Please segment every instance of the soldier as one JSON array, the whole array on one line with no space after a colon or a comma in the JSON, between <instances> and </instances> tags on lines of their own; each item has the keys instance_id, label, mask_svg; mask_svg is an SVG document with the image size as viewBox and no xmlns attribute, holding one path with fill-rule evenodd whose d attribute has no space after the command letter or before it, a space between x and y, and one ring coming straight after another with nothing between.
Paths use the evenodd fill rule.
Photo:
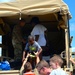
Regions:
<instances>
[{"instance_id":1,"label":"soldier","mask_svg":"<svg viewBox=\"0 0 75 75\"><path fill-rule=\"evenodd\" d=\"M12 34L12 42L14 49L14 59L21 59L22 55L22 43L25 43L25 39L24 41L22 33L22 28L23 28L25 24L25 20L23 19L22 18L19 22L19 24L14 26Z\"/></svg>"}]
</instances>

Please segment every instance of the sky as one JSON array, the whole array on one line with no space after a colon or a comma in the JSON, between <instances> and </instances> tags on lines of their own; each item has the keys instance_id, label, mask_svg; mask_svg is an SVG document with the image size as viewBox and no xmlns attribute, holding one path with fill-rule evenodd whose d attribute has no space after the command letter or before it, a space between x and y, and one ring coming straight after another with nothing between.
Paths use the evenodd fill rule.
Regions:
<instances>
[{"instance_id":1,"label":"sky","mask_svg":"<svg viewBox=\"0 0 75 75\"><path fill-rule=\"evenodd\" d=\"M73 36L73 40L71 45L75 50L75 0L62 0L68 5L69 9L69 10L72 16L72 19L70 19L70 36ZM0 0L0 2L5 2L14 1L16 0Z\"/></svg>"}]
</instances>

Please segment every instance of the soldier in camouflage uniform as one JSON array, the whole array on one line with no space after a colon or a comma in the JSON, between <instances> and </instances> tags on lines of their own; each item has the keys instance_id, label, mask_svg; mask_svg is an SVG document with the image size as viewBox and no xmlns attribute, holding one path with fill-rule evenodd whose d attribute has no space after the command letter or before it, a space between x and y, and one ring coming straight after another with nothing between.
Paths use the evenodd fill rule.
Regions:
<instances>
[{"instance_id":1,"label":"soldier in camouflage uniform","mask_svg":"<svg viewBox=\"0 0 75 75\"><path fill-rule=\"evenodd\" d=\"M22 30L22 26L23 28L25 24L25 20L23 19L22 18L19 22L19 24L14 26L12 34L12 42L14 49L14 59L21 59L22 57L22 43L25 43L25 40L23 39Z\"/></svg>"}]
</instances>

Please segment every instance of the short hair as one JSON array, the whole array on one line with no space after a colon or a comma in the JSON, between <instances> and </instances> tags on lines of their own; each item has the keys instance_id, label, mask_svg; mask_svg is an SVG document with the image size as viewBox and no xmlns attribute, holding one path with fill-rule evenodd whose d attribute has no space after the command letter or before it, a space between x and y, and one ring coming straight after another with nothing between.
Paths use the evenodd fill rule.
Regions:
<instances>
[{"instance_id":1,"label":"short hair","mask_svg":"<svg viewBox=\"0 0 75 75\"><path fill-rule=\"evenodd\" d=\"M28 40L33 39L31 40L35 40L35 37L31 35L29 35L28 38Z\"/></svg>"},{"instance_id":2,"label":"short hair","mask_svg":"<svg viewBox=\"0 0 75 75\"><path fill-rule=\"evenodd\" d=\"M32 18L30 23L32 23L39 24L40 22L38 17L34 17Z\"/></svg>"},{"instance_id":3,"label":"short hair","mask_svg":"<svg viewBox=\"0 0 75 75\"><path fill-rule=\"evenodd\" d=\"M24 72L28 72L32 70L32 66L30 62L27 62L24 66Z\"/></svg>"},{"instance_id":4,"label":"short hair","mask_svg":"<svg viewBox=\"0 0 75 75\"><path fill-rule=\"evenodd\" d=\"M35 67L40 69L44 67L50 68L48 62L44 60L42 60L36 65L37 66Z\"/></svg>"},{"instance_id":5,"label":"short hair","mask_svg":"<svg viewBox=\"0 0 75 75\"><path fill-rule=\"evenodd\" d=\"M50 62L57 63L60 65L58 66L62 66L63 62L62 58L58 55L54 55L51 59L50 57Z\"/></svg>"}]
</instances>

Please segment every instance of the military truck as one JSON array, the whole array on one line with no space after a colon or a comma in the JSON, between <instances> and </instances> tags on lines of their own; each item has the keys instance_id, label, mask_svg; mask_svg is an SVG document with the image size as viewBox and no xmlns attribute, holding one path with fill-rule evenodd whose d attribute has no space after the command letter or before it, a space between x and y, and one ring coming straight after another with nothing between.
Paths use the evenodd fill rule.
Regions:
<instances>
[{"instance_id":1,"label":"military truck","mask_svg":"<svg viewBox=\"0 0 75 75\"><path fill-rule=\"evenodd\" d=\"M2 53L1 58L3 55L3 59L5 57L9 57L13 59L14 58L14 54L13 52L14 50L12 44L12 32L13 28L18 22L21 18L25 18L26 22L26 24L23 30L25 30L22 32L24 32L26 37L28 36L33 28L30 24L30 21L32 17L37 16L40 20L41 24L45 26L47 28L48 32L47 33L48 41L49 47L48 45L48 50L44 51L47 53L45 54L50 53L47 55L46 56L54 54L60 54L62 58L64 56L65 56L65 60L66 62L63 68L65 68L66 72L70 74L71 70L69 69L71 68L69 59L71 54L70 55L71 43L70 35L69 20L71 19L71 15L68 7L66 3L61 0L36 0L38 1L32 0L33 1L29 0L28 1L26 0L16 0L12 2L6 2L0 3L0 16L3 21L0 22L4 24L4 25L2 28L0 25L0 34L2 37L2 44L0 44L0 45L2 49ZM13 73L11 70L6 72L1 71L0 74L3 75L7 73L7 74L11 75L11 73L15 74L18 73L19 75L19 69L18 71L16 70L14 71L13 69Z\"/></svg>"}]
</instances>

